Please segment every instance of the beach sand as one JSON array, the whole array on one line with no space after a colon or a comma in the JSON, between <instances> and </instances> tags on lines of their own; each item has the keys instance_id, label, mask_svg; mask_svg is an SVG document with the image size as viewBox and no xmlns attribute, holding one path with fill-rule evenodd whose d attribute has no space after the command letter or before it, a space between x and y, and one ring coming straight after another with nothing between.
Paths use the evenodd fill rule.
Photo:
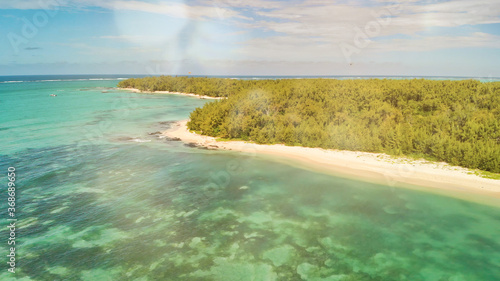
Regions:
<instances>
[{"instance_id":1,"label":"beach sand","mask_svg":"<svg viewBox=\"0 0 500 281\"><path fill-rule=\"evenodd\" d=\"M132 88L116 88L120 90L124 90L131 91L137 93L141 93L160 94L168 94L179 95L195 97L202 99L227 99L224 97L214 97L203 95L199 95L192 93L171 92L169 91L142 91L138 89Z\"/></svg>"},{"instance_id":2,"label":"beach sand","mask_svg":"<svg viewBox=\"0 0 500 281\"><path fill-rule=\"evenodd\" d=\"M308 169L314 171L396 187L401 187L430 192L495 206L500 206L500 180L488 179L472 174L471 170L456 166L452 166L442 162L432 162L401 157L393 157L385 154L349 151L330 150L319 148L313 148L279 145L263 145L240 141L218 141L212 137L200 135L189 131L187 127L188 119L174 124L172 128L162 133L167 137L180 139L186 143L191 143L212 149L232 150L258 156L272 156L273 160Z\"/></svg>"}]
</instances>

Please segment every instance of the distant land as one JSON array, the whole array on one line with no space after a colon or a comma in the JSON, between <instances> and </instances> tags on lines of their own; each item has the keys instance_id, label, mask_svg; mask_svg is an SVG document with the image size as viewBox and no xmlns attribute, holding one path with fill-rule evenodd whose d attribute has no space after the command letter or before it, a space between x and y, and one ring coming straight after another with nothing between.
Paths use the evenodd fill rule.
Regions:
<instances>
[{"instance_id":1,"label":"distant land","mask_svg":"<svg viewBox=\"0 0 500 281\"><path fill-rule=\"evenodd\" d=\"M500 77L492 77L452 76L399 76L395 75L383 76L372 76L364 75L344 76L340 75L330 76L273 76L251 75L178 75L179 77L212 78L226 78L246 80L284 79L320 78L341 79L368 79L377 78L382 79L386 78L391 79L408 79L423 78L433 80L457 80L472 79L485 82L500 81ZM85 80L98 79L102 80L106 79L113 80L117 79L122 80L133 78L160 77L165 75L133 74L51 74L49 75L14 75L0 76L0 83L25 82L32 82L36 81L41 82L65 81L74 80Z\"/></svg>"}]
</instances>

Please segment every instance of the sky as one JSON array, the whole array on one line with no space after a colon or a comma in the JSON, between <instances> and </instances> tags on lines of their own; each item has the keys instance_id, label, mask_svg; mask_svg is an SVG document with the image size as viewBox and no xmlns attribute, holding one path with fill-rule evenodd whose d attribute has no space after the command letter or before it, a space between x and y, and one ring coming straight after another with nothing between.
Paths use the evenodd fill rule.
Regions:
<instances>
[{"instance_id":1,"label":"sky","mask_svg":"<svg viewBox=\"0 0 500 281\"><path fill-rule=\"evenodd\" d=\"M183 0L171 1L149 0L0 0L0 75L72 74L223 75L377 75L500 77L500 2L496 0L457 0L451 1L429 0L345 0L341 1L311 0L270 1L258 0Z\"/></svg>"}]
</instances>

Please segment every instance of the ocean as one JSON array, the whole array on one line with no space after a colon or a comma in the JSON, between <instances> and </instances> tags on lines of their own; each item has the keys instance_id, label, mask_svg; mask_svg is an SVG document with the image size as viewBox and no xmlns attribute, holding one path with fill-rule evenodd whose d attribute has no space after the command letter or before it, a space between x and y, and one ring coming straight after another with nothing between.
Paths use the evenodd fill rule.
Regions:
<instances>
[{"instance_id":1,"label":"ocean","mask_svg":"<svg viewBox=\"0 0 500 281\"><path fill-rule=\"evenodd\" d=\"M130 76L12 76L0 78L0 161L1 181L0 240L1 280L255 280L454 280L500 280L500 208L424 192L358 181L310 171L271 158L229 151L216 151L187 146L180 142L159 137L156 133L168 129L173 121L187 119L191 111L209 101L186 96L131 93L114 89L119 81ZM9 216L8 171L9 167L15 167L15 216ZM9 256L15 246L15 273L9 272ZM12 233L10 219L15 219L15 245L7 245Z\"/></svg>"}]
</instances>

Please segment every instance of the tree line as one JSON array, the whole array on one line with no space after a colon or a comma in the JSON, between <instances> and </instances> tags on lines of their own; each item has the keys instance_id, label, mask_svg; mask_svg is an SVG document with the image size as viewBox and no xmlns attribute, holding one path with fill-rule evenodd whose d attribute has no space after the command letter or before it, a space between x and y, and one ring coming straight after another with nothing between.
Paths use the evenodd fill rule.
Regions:
<instances>
[{"instance_id":1,"label":"tree line","mask_svg":"<svg viewBox=\"0 0 500 281\"><path fill-rule=\"evenodd\" d=\"M465 167L500 173L500 82L483 83L473 80L451 81L441 81L421 79L403 80L378 79L356 80L312 79L244 80L213 78L161 77L124 80L120 84L136 88L194 92L201 95L230 97L228 99L211 102L192 111L188 127L205 135L270 144L280 143L295 146L319 147L329 149L351 150L423 157Z\"/></svg>"},{"instance_id":2,"label":"tree line","mask_svg":"<svg viewBox=\"0 0 500 281\"><path fill-rule=\"evenodd\" d=\"M194 93L200 95L205 95L215 97L227 97L237 92L258 86L258 82L251 80L239 80L227 78L214 78L190 77L154 76L156 77L132 78L121 81L118 83L118 87L123 88L132 88L144 91L166 91L188 93Z\"/></svg>"}]
</instances>

